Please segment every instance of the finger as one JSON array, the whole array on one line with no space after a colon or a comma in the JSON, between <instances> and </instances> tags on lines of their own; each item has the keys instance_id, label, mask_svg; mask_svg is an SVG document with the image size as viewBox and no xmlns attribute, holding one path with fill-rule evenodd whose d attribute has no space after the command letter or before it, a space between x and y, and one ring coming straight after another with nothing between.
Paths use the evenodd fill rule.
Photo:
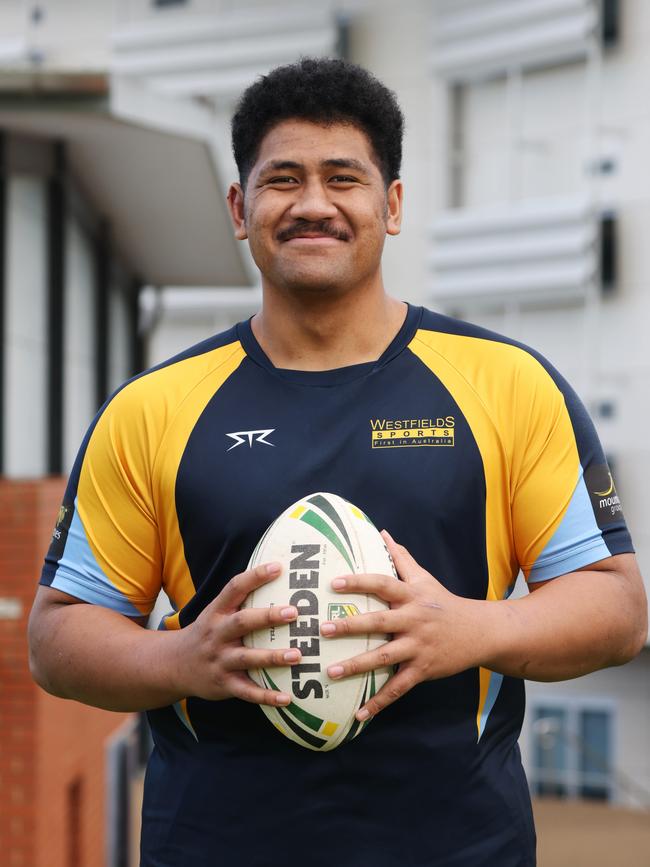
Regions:
<instances>
[{"instance_id":1,"label":"finger","mask_svg":"<svg viewBox=\"0 0 650 867\"><path fill-rule=\"evenodd\" d=\"M327 667L327 673L332 679L336 680L384 667L390 667L402 663L410 658L408 641L398 639L394 641L387 642L377 649L364 653Z\"/></svg>"},{"instance_id":2,"label":"finger","mask_svg":"<svg viewBox=\"0 0 650 867\"><path fill-rule=\"evenodd\" d=\"M220 624L221 638L226 642L241 638L249 633L275 625L280 625L288 623L296 619L298 615L297 607L288 605L284 606L273 605L266 608L258 608L240 609L223 617Z\"/></svg>"},{"instance_id":3,"label":"finger","mask_svg":"<svg viewBox=\"0 0 650 867\"><path fill-rule=\"evenodd\" d=\"M407 583L413 580L417 577L418 573L422 569L406 548L395 541L386 530L382 530L381 534L386 543L400 578Z\"/></svg>"},{"instance_id":4,"label":"finger","mask_svg":"<svg viewBox=\"0 0 650 867\"><path fill-rule=\"evenodd\" d=\"M225 669L231 671L246 671L263 668L278 667L292 665L301 661L302 653L296 648L288 648L273 650L248 648L242 645L225 650L222 656L222 664Z\"/></svg>"},{"instance_id":5,"label":"finger","mask_svg":"<svg viewBox=\"0 0 650 867\"><path fill-rule=\"evenodd\" d=\"M334 590L338 592L344 591L349 592L371 593L389 603L403 604L411 599L411 592L403 583L388 575L371 573L363 573L361 574L352 574L338 577L333 580L331 585Z\"/></svg>"},{"instance_id":6,"label":"finger","mask_svg":"<svg viewBox=\"0 0 650 867\"><path fill-rule=\"evenodd\" d=\"M252 591L278 577L282 569L281 563L275 563L262 564L247 570L233 577L224 587L212 603L217 611L226 612L238 609Z\"/></svg>"},{"instance_id":7,"label":"finger","mask_svg":"<svg viewBox=\"0 0 650 867\"><path fill-rule=\"evenodd\" d=\"M327 638L374 633L381 634L391 634L405 631L407 620L399 609L387 609L383 611L373 612L345 617L323 622L320 629L321 634Z\"/></svg>"},{"instance_id":8,"label":"finger","mask_svg":"<svg viewBox=\"0 0 650 867\"><path fill-rule=\"evenodd\" d=\"M356 718L360 721L364 721L375 716L384 709L401 697L416 685L417 681L411 674L408 668L399 671L392 677L387 682L377 693L374 697L367 702L356 714Z\"/></svg>"},{"instance_id":9,"label":"finger","mask_svg":"<svg viewBox=\"0 0 650 867\"><path fill-rule=\"evenodd\" d=\"M292 700L291 696L287 693L282 692L269 689L258 686L248 675L242 672L241 674L235 674L228 679L228 687L233 697L252 703L273 706L286 706L290 704Z\"/></svg>"}]
</instances>

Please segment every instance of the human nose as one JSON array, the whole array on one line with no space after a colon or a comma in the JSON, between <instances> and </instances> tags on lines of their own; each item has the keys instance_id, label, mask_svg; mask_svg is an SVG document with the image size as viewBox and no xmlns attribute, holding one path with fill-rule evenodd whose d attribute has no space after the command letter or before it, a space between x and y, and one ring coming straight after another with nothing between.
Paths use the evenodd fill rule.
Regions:
<instances>
[{"instance_id":1,"label":"human nose","mask_svg":"<svg viewBox=\"0 0 650 867\"><path fill-rule=\"evenodd\" d=\"M301 219L314 222L323 219L334 218L337 214L337 209L330 199L325 185L319 180L312 180L303 184L290 210L290 215L295 219Z\"/></svg>"}]
</instances>

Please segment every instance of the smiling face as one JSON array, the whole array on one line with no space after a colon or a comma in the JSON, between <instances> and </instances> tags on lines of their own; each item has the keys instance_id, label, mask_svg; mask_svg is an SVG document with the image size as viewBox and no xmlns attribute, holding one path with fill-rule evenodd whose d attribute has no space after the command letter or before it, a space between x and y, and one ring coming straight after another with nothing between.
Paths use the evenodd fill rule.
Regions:
<instances>
[{"instance_id":1,"label":"smiling face","mask_svg":"<svg viewBox=\"0 0 650 867\"><path fill-rule=\"evenodd\" d=\"M250 172L244 192L238 183L231 186L228 199L237 239L248 239L252 255L262 274L264 288L293 292L333 292L343 294L355 288L381 285L381 257L386 234L398 234L401 220L401 181L395 180L386 188L368 137L356 126L340 123L325 126L298 119L279 122L263 139L257 159Z\"/></svg>"}]
</instances>

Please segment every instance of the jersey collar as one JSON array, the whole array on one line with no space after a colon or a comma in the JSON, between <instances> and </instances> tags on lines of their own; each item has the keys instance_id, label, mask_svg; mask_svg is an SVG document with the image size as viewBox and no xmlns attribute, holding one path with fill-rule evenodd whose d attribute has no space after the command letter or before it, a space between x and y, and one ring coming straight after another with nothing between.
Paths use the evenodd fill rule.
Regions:
<instances>
[{"instance_id":1,"label":"jersey collar","mask_svg":"<svg viewBox=\"0 0 650 867\"><path fill-rule=\"evenodd\" d=\"M323 387L336 385L358 379L382 368L394 358L409 344L418 328L423 312L422 308L407 304L408 309L404 322L393 340L377 360L334 369L319 371L305 371L276 368L262 349L254 335L251 326L251 319L241 322L237 326L237 335L246 353L254 362L280 378L297 383Z\"/></svg>"}]
</instances>

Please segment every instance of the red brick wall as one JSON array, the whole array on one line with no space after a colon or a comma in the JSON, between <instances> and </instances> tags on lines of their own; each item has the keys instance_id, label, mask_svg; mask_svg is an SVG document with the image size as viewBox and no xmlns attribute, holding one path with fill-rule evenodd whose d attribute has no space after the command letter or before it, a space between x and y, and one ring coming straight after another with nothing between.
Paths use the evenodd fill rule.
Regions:
<instances>
[{"instance_id":1,"label":"red brick wall","mask_svg":"<svg viewBox=\"0 0 650 867\"><path fill-rule=\"evenodd\" d=\"M69 829L69 788L77 780L81 781L79 843L81 859L77 867L102 867L105 863L106 835L105 830L106 805L105 794L105 751L107 739L126 721L126 716L90 708L74 702L59 700L39 690L36 742L38 746L39 758L36 773L37 806L35 867L71 867Z\"/></svg>"},{"instance_id":2,"label":"red brick wall","mask_svg":"<svg viewBox=\"0 0 650 867\"><path fill-rule=\"evenodd\" d=\"M101 711L51 697L34 685L29 674L26 638L26 624L43 558L55 521L65 484L59 479L16 481L0 479L0 599L17 600L23 608L18 619L0 619L0 787L3 796L0 814L0 862L7 867L71 867L70 855L69 785L80 779L79 823L80 867L103 867L105 847L105 743L110 734L124 723L125 716Z\"/></svg>"}]
</instances>

